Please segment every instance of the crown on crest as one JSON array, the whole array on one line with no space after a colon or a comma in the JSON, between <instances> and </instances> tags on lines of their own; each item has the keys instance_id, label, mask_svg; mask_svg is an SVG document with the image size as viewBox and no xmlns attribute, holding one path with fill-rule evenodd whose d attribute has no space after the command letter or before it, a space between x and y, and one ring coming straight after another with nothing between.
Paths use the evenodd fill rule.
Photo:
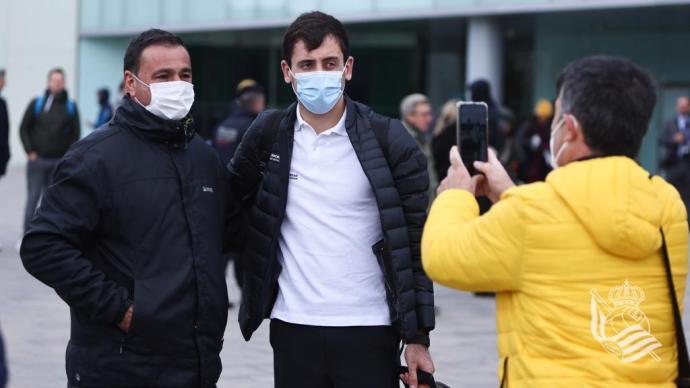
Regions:
<instances>
[{"instance_id":1,"label":"crown on crest","mask_svg":"<svg viewBox=\"0 0 690 388\"><path fill-rule=\"evenodd\" d=\"M611 289L608 295L608 299L617 307L622 306L637 306L645 300L645 294L642 288L632 285L627 279L622 286L617 286Z\"/></svg>"}]
</instances>

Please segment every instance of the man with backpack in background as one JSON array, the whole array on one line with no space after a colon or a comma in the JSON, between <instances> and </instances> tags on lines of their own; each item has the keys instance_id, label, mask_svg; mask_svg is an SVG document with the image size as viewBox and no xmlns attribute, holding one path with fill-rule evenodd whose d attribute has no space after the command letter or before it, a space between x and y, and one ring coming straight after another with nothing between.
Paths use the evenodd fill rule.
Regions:
<instances>
[{"instance_id":1,"label":"man with backpack in background","mask_svg":"<svg viewBox=\"0 0 690 388\"><path fill-rule=\"evenodd\" d=\"M44 94L32 100L27 107L20 126L20 134L23 145L28 157L27 174L27 184L28 194L25 213L24 226L25 232L34 213L42 194L49 184L52 173L58 161L66 152L70 146L80 138L80 126L79 115L75 102L69 99L65 86L65 78L64 71L58 67L48 72L48 82L47 89Z\"/></svg>"}]
</instances>

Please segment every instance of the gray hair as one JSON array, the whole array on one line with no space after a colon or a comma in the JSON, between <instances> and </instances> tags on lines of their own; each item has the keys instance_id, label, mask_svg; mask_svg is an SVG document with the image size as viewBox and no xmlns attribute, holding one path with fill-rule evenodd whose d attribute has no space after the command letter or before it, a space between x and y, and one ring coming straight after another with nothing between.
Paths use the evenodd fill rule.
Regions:
<instances>
[{"instance_id":1,"label":"gray hair","mask_svg":"<svg viewBox=\"0 0 690 388\"><path fill-rule=\"evenodd\" d=\"M407 96L401 101L400 108L401 119L404 119L405 116L414 113L418 105L423 103L430 104L428 97L423 94L415 93L416 94L411 94Z\"/></svg>"}]
</instances>

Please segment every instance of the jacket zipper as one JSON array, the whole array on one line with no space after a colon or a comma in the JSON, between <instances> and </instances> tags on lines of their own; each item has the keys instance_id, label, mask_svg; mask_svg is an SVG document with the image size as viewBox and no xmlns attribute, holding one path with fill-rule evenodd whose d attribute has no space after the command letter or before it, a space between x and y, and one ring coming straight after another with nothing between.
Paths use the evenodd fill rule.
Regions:
<instances>
[{"instance_id":1,"label":"jacket zipper","mask_svg":"<svg viewBox=\"0 0 690 388\"><path fill-rule=\"evenodd\" d=\"M174 167L177 177L181 203L184 217L186 222L191 246L192 259L193 259L192 267L195 281L195 289L197 297L195 313L194 327L195 347L197 355L199 371L199 378L202 379L203 373L202 369L201 350L198 343L199 313L199 308L201 296L199 292L196 256L195 241L187 212L187 207L185 204L185 195L183 182L177 161L171 151L168 151Z\"/></svg>"}]
</instances>

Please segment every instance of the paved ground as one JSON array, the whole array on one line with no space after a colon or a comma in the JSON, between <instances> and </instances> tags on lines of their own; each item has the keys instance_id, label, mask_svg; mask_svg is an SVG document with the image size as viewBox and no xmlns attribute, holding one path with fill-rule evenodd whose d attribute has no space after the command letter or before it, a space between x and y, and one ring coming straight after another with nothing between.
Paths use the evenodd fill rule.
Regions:
<instances>
[{"instance_id":1,"label":"paved ground","mask_svg":"<svg viewBox=\"0 0 690 388\"><path fill-rule=\"evenodd\" d=\"M23 269L14 246L20 238L20 227L25 195L23 170L14 168L9 171L9 175L0 181L0 242L3 246L0 256L0 321L7 348L11 377L10 388L35 388L64 387L66 383L64 368L64 352L69 333L69 316L67 307L54 292L31 277ZM476 298L468 294L437 287L436 300L441 312L437 319L438 328L432 335L432 352L437 368L437 379L454 387L488 388L497 386L496 369L497 359L495 347L494 299ZM245 343L240 334L236 321L237 310L233 310L225 337L225 346L222 354L224 370L218 387L255 388L272 387L272 364L267 325L263 325L250 343ZM237 302L237 288L229 275L231 301ZM690 320L686 313L685 322Z\"/></svg>"}]
</instances>

